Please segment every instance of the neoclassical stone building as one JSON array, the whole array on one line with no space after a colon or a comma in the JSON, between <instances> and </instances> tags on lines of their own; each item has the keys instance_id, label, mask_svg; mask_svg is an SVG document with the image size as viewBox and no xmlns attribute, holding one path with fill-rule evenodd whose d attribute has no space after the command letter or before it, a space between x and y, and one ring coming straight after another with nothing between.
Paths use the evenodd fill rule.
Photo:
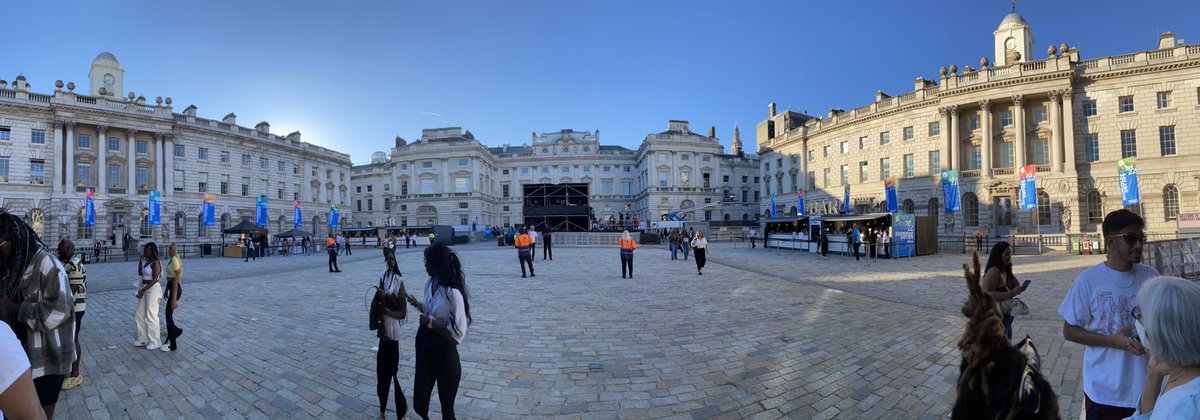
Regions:
<instances>
[{"instance_id":1,"label":"neoclassical stone building","mask_svg":"<svg viewBox=\"0 0 1200 420\"><path fill-rule=\"evenodd\" d=\"M328 212L331 205L342 205L342 220L350 218L350 156L302 141L299 131L284 136L273 134L265 120L252 128L239 126L232 112L219 121L197 116L197 106L189 106L181 113L174 112L171 98L157 97L152 105L134 92L124 93L124 69L111 53L101 53L91 64L88 93L76 92L74 83L57 82L53 93L35 93L24 76L18 76L12 84L0 80L0 208L24 217L51 243L65 236L76 240L81 247L91 247L94 239L107 240L111 233L119 239L126 231L136 238L184 244L220 242L220 228L255 219L256 200L261 194L269 197L268 228L272 233L293 228L293 202L302 202L306 230L328 233ZM153 189L161 192L161 225L152 227L147 221L147 193ZM215 226L205 227L200 219L204 194L216 194ZM95 227L86 227L82 220L86 189L95 190Z\"/></svg>"},{"instance_id":2,"label":"neoclassical stone building","mask_svg":"<svg viewBox=\"0 0 1200 420\"><path fill-rule=\"evenodd\" d=\"M731 153L726 153L712 129L707 136L691 132L686 121L670 121L667 131L647 135L637 150L600 143L600 132L567 130L531 135L531 142L516 146L485 147L471 132L456 127L423 130L421 138L411 143L398 137L389 156L376 153L371 164L354 166L352 180L355 195L356 226L447 224L451 225L508 226L523 224L522 197L525 184L587 183L589 190L589 203L597 219L617 218L619 213L636 214L642 220L657 220L666 213L720 202L725 195L734 196L734 202L693 211L688 220L707 221L754 221L759 201L758 158L743 153L739 134L736 128Z\"/></svg>"},{"instance_id":3,"label":"neoclassical stone building","mask_svg":"<svg viewBox=\"0 0 1200 420\"><path fill-rule=\"evenodd\" d=\"M1016 13L1005 16L994 33L994 56L981 58L979 69L953 65L941 68L939 80L916 79L912 92L894 96L878 91L873 103L851 110L833 109L820 118L793 112L776 113L772 104L769 118L758 125L757 135L765 193L781 192L777 205L780 213L796 205L796 187L806 186L808 211L819 214L841 208L844 186L849 184L851 205L859 212L884 211L884 178L899 177L900 211L938 217L940 232L955 233L985 229L998 234L1098 232L1104 213L1123 207L1117 179L1117 160L1136 155L1142 204L1131 208L1145 216L1150 232L1175 233L1179 213L1200 213L1200 120L1200 45L1182 45L1170 32L1162 35L1153 49L1110 57L1081 59L1079 50L1068 45L1036 44L1029 24ZM960 170L962 212L948 217L943 211L939 174L946 169ZM1017 198L1017 168L1036 164L1038 210L1021 212ZM1035 58L1037 45L1045 45L1041 58Z\"/></svg>"}]
</instances>

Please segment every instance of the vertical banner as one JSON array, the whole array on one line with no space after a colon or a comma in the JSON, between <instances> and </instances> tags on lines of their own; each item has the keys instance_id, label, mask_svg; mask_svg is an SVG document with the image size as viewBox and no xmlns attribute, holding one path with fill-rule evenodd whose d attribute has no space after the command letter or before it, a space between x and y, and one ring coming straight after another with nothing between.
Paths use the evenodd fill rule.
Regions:
<instances>
[{"instance_id":1,"label":"vertical banner","mask_svg":"<svg viewBox=\"0 0 1200 420\"><path fill-rule=\"evenodd\" d=\"M941 181L943 195L944 209L945 213L954 213L960 211L959 183L957 170L948 170L942 172Z\"/></svg>"},{"instance_id":2,"label":"vertical banner","mask_svg":"<svg viewBox=\"0 0 1200 420\"><path fill-rule=\"evenodd\" d=\"M851 214L850 191L850 187L848 183L844 185L844 194L843 205L845 214Z\"/></svg>"},{"instance_id":3,"label":"vertical banner","mask_svg":"<svg viewBox=\"0 0 1200 420\"><path fill-rule=\"evenodd\" d=\"M336 206L331 206L330 210L329 219L329 226L332 228L337 228L339 221L339 211L338 206L334 205Z\"/></svg>"},{"instance_id":4,"label":"vertical banner","mask_svg":"<svg viewBox=\"0 0 1200 420\"><path fill-rule=\"evenodd\" d=\"M150 225L160 225L160 192L157 190L152 190L148 192L148 216Z\"/></svg>"},{"instance_id":5,"label":"vertical banner","mask_svg":"<svg viewBox=\"0 0 1200 420\"><path fill-rule=\"evenodd\" d=\"M259 227L265 227L267 224L267 215L268 197L265 195L261 195L257 200L256 207L256 225Z\"/></svg>"},{"instance_id":6,"label":"vertical banner","mask_svg":"<svg viewBox=\"0 0 1200 420\"><path fill-rule=\"evenodd\" d=\"M95 212L94 189L90 188L87 188L86 193L86 197L84 221L86 226L95 226Z\"/></svg>"},{"instance_id":7,"label":"vertical banner","mask_svg":"<svg viewBox=\"0 0 1200 420\"><path fill-rule=\"evenodd\" d=\"M893 241L895 248L896 257L910 257L915 256L915 215L903 213L901 214L896 214L893 219Z\"/></svg>"},{"instance_id":8,"label":"vertical banner","mask_svg":"<svg viewBox=\"0 0 1200 420\"><path fill-rule=\"evenodd\" d=\"M805 197L805 192L804 188L799 188L797 191L797 198L798 202L797 207L797 217L802 217L806 214Z\"/></svg>"},{"instance_id":9,"label":"vertical banner","mask_svg":"<svg viewBox=\"0 0 1200 420\"><path fill-rule=\"evenodd\" d=\"M215 223L215 212L216 194L205 194L203 201L203 223L207 226L213 226Z\"/></svg>"},{"instance_id":10,"label":"vertical banner","mask_svg":"<svg viewBox=\"0 0 1200 420\"><path fill-rule=\"evenodd\" d=\"M1019 175L1019 181L1020 209L1025 210L1037 209L1036 179L1035 181L1035 165L1027 165L1020 168Z\"/></svg>"},{"instance_id":11,"label":"vertical banner","mask_svg":"<svg viewBox=\"0 0 1200 420\"><path fill-rule=\"evenodd\" d=\"M889 176L885 181L885 199L887 202L887 211L890 213L898 213L898 204L897 181L894 176Z\"/></svg>"},{"instance_id":12,"label":"vertical banner","mask_svg":"<svg viewBox=\"0 0 1200 420\"><path fill-rule=\"evenodd\" d=\"M302 209L300 201L294 201L294 227L299 228L302 224Z\"/></svg>"},{"instance_id":13,"label":"vertical banner","mask_svg":"<svg viewBox=\"0 0 1200 420\"><path fill-rule=\"evenodd\" d=\"M772 193L771 198L770 214L770 218L773 219L777 217L776 210L776 197L775 193Z\"/></svg>"},{"instance_id":14,"label":"vertical banner","mask_svg":"<svg viewBox=\"0 0 1200 420\"><path fill-rule=\"evenodd\" d=\"M1130 157L1118 161L1118 174L1119 184L1122 195L1123 205L1127 206L1140 204L1140 192L1136 167L1136 157Z\"/></svg>"}]
</instances>

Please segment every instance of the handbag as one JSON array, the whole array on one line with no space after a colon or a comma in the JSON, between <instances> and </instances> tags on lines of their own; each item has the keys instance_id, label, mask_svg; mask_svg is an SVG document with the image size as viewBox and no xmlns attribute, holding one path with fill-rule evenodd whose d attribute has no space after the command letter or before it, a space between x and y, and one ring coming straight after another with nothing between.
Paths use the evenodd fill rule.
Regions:
<instances>
[{"instance_id":1,"label":"handbag","mask_svg":"<svg viewBox=\"0 0 1200 420\"><path fill-rule=\"evenodd\" d=\"M1003 310L1011 315L1022 316L1028 315L1030 312L1027 304L1017 297L1014 297L1006 301L1000 302L1000 306Z\"/></svg>"}]
</instances>

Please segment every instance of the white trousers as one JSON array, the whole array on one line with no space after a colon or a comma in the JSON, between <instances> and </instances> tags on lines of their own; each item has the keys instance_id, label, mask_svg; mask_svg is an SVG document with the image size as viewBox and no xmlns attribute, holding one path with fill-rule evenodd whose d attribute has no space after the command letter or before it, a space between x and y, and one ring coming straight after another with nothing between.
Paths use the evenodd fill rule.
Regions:
<instances>
[{"instance_id":1,"label":"white trousers","mask_svg":"<svg viewBox=\"0 0 1200 420\"><path fill-rule=\"evenodd\" d=\"M163 344L160 337L159 310L163 292L161 285L156 285L148 290L139 301L136 312L136 323L138 335L138 342L145 343L152 347L159 347Z\"/></svg>"}]
</instances>

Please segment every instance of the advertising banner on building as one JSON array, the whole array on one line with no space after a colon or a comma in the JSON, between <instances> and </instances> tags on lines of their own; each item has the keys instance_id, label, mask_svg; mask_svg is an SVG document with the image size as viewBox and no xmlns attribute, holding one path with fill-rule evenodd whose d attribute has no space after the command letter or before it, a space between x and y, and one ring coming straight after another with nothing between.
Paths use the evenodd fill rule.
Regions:
<instances>
[{"instance_id":1,"label":"advertising banner on building","mask_svg":"<svg viewBox=\"0 0 1200 420\"><path fill-rule=\"evenodd\" d=\"M898 213L898 206L897 179L893 176L889 176L885 181L885 199L887 203L887 211L891 213Z\"/></svg>"},{"instance_id":2,"label":"advertising banner on building","mask_svg":"<svg viewBox=\"0 0 1200 420\"><path fill-rule=\"evenodd\" d=\"M806 212L805 201L805 192L804 188L798 188L797 193L797 197L798 201L797 206L797 214L794 216L800 217L804 216Z\"/></svg>"},{"instance_id":3,"label":"advertising banner on building","mask_svg":"<svg viewBox=\"0 0 1200 420\"><path fill-rule=\"evenodd\" d=\"M160 225L160 192L157 190L151 190L148 194L148 217L150 225Z\"/></svg>"},{"instance_id":4,"label":"advertising banner on building","mask_svg":"<svg viewBox=\"0 0 1200 420\"><path fill-rule=\"evenodd\" d=\"M265 195L260 195L257 200L256 205L256 225L259 227L265 227L267 224L267 217L268 197Z\"/></svg>"},{"instance_id":5,"label":"advertising banner on building","mask_svg":"<svg viewBox=\"0 0 1200 420\"><path fill-rule=\"evenodd\" d=\"M1019 175L1019 183L1020 209L1025 210L1032 210L1037 208L1037 195L1036 190L1035 165L1027 165L1020 168Z\"/></svg>"},{"instance_id":6,"label":"advertising banner on building","mask_svg":"<svg viewBox=\"0 0 1200 420\"><path fill-rule=\"evenodd\" d=\"M944 211L946 214L960 212L959 182L957 170L948 170L942 172L941 179L944 207Z\"/></svg>"},{"instance_id":7,"label":"advertising banner on building","mask_svg":"<svg viewBox=\"0 0 1200 420\"><path fill-rule=\"evenodd\" d=\"M332 228L337 228L339 221L339 210L337 206L331 206L330 210L329 219L329 226Z\"/></svg>"},{"instance_id":8,"label":"advertising banner on building","mask_svg":"<svg viewBox=\"0 0 1200 420\"><path fill-rule=\"evenodd\" d=\"M95 212L94 189L88 187L86 191L85 211L84 220L86 226L95 226Z\"/></svg>"},{"instance_id":9,"label":"advertising banner on building","mask_svg":"<svg viewBox=\"0 0 1200 420\"><path fill-rule=\"evenodd\" d=\"M850 191L850 187L848 183L844 187L844 195L843 204L844 210L843 208L845 214L850 214L851 212Z\"/></svg>"},{"instance_id":10,"label":"advertising banner on building","mask_svg":"<svg viewBox=\"0 0 1200 420\"><path fill-rule=\"evenodd\" d=\"M1118 176L1119 184L1123 199L1123 205L1127 206L1140 204L1140 190L1138 184L1138 177L1136 167L1136 157L1130 157L1118 161Z\"/></svg>"},{"instance_id":11,"label":"advertising banner on building","mask_svg":"<svg viewBox=\"0 0 1200 420\"><path fill-rule=\"evenodd\" d=\"M776 197L775 193L771 193L770 214L770 218L774 219L775 218L777 217L776 212Z\"/></svg>"},{"instance_id":12,"label":"advertising banner on building","mask_svg":"<svg viewBox=\"0 0 1200 420\"><path fill-rule=\"evenodd\" d=\"M294 201L294 215L293 219L294 227L299 228L302 224L302 209L300 201Z\"/></svg>"},{"instance_id":13,"label":"advertising banner on building","mask_svg":"<svg viewBox=\"0 0 1200 420\"><path fill-rule=\"evenodd\" d=\"M893 241L895 248L895 257L910 257L915 256L915 214L900 213L893 216Z\"/></svg>"},{"instance_id":14,"label":"advertising banner on building","mask_svg":"<svg viewBox=\"0 0 1200 420\"><path fill-rule=\"evenodd\" d=\"M211 226L215 224L215 210L216 196L213 194L205 194L203 201L203 215L204 225Z\"/></svg>"}]
</instances>

